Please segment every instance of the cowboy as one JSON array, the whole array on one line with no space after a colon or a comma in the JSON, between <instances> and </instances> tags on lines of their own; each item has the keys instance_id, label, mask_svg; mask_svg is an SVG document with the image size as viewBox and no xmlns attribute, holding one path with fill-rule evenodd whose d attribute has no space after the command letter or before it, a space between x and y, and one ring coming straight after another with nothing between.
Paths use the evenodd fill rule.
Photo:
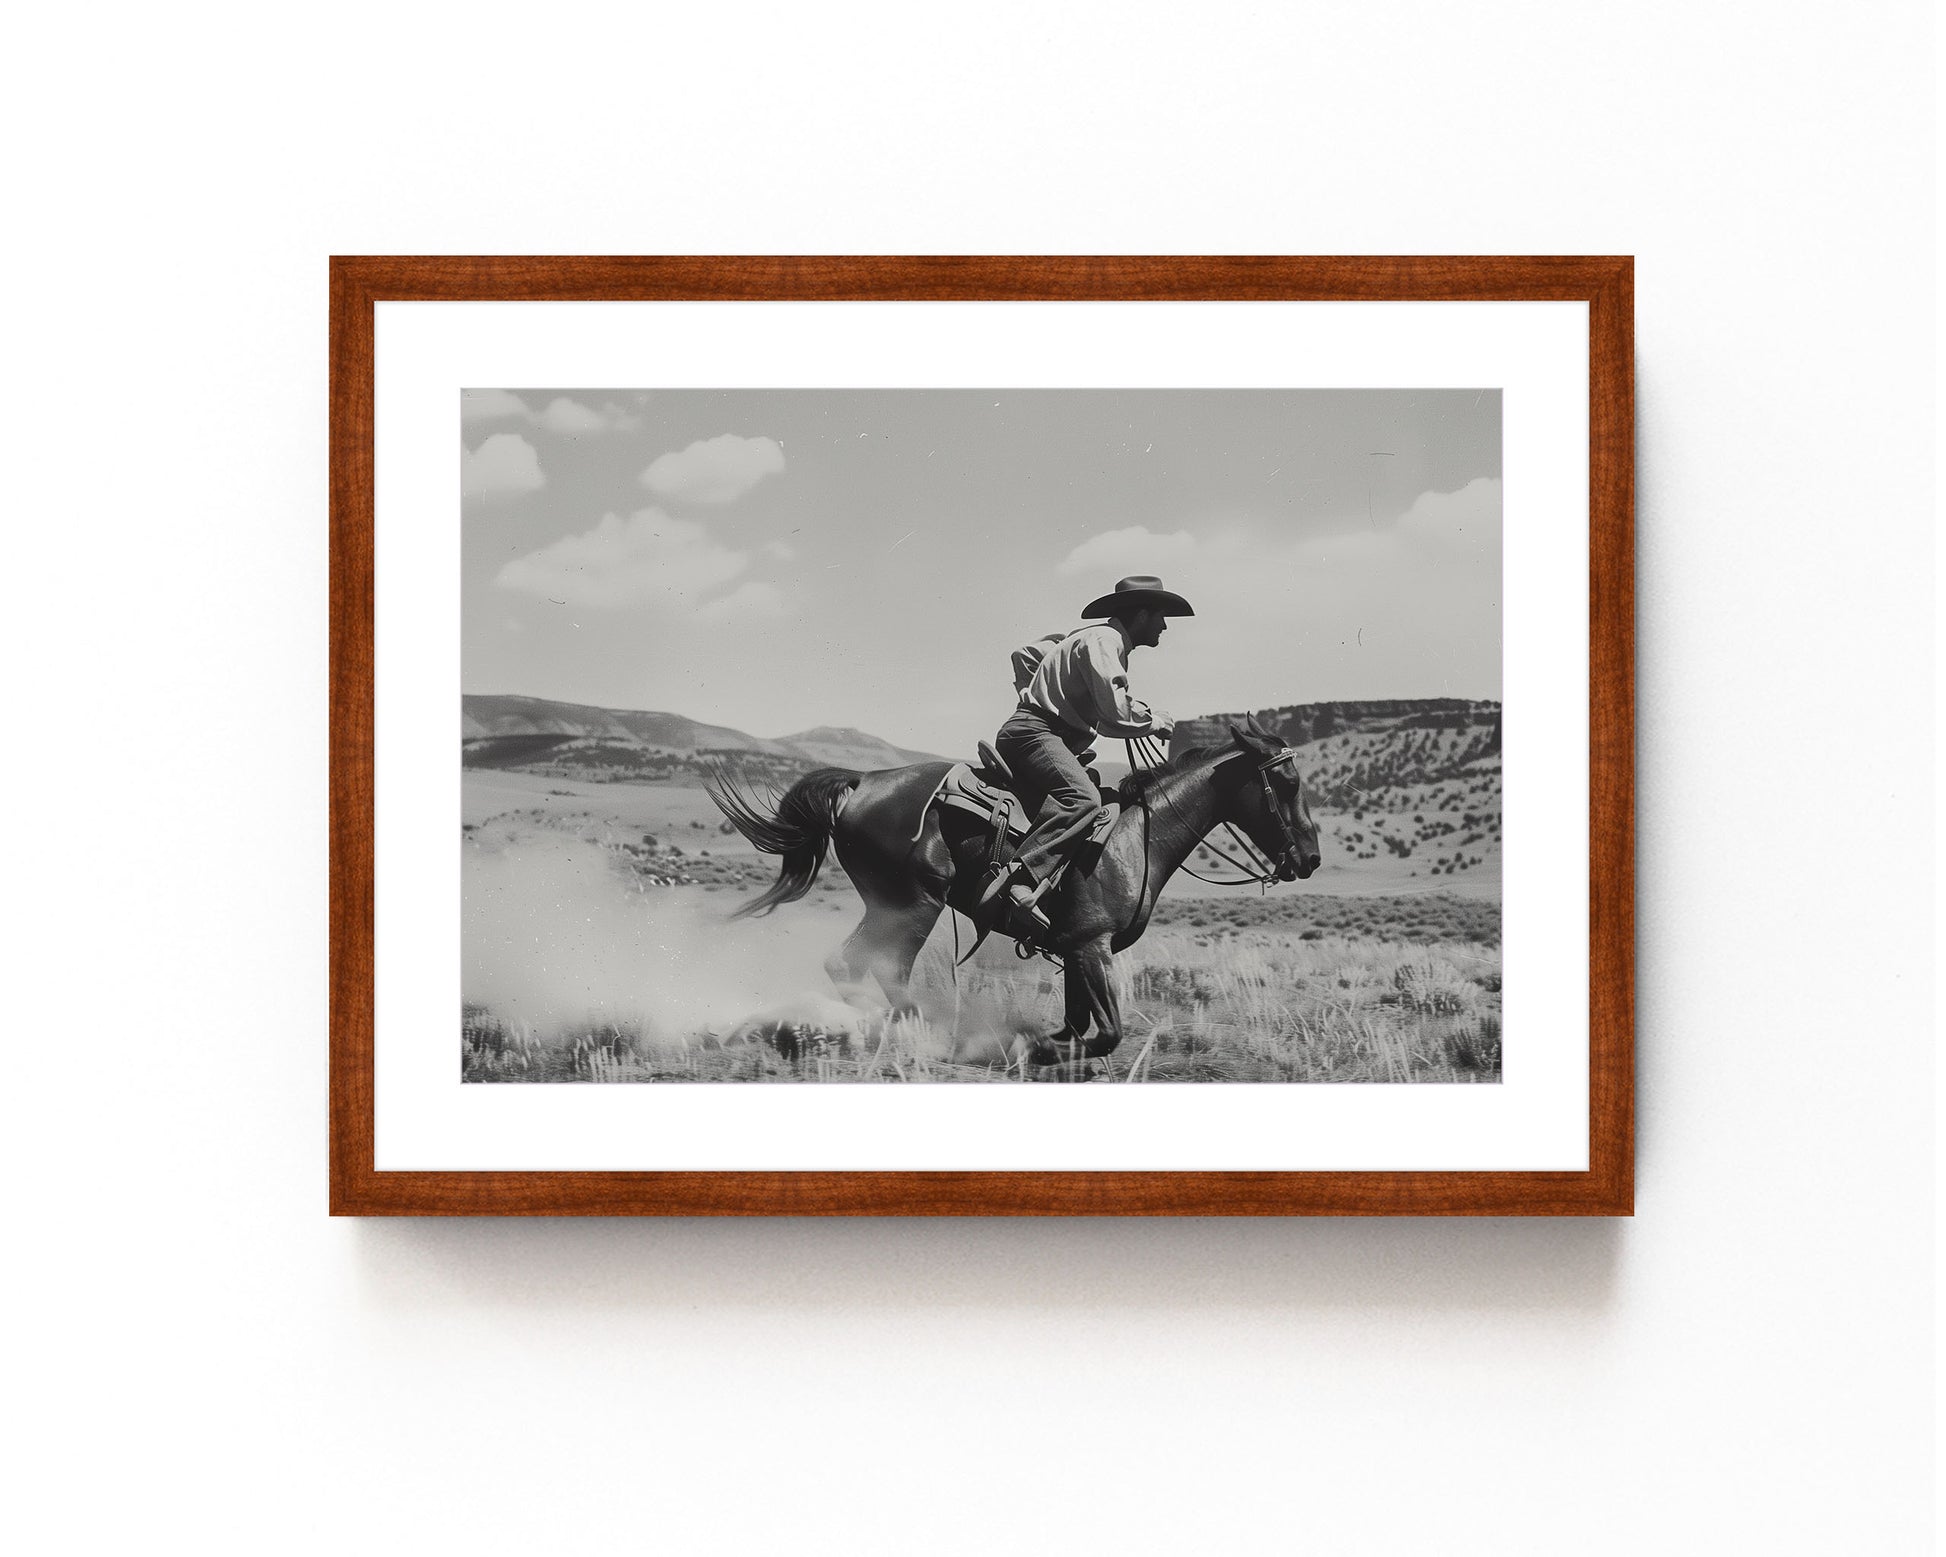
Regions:
<instances>
[{"instance_id":1,"label":"cowboy","mask_svg":"<svg viewBox=\"0 0 1946 1557\"><path fill-rule=\"evenodd\" d=\"M983 911L1005 892L1007 913L1021 932L1046 932L1052 927L1036 901L1086 836L1102 805L1102 797L1085 764L1096 736L1168 739L1175 720L1129 696L1127 666L1132 649L1157 646L1169 616L1193 616L1191 605L1152 576L1130 576L1084 608L1083 621L1108 620L1040 640L1014 654L1018 706L997 734L996 748L1013 773L1016 791L1034 822L1013 860L995 869L983 885L979 903Z\"/></svg>"}]
</instances>

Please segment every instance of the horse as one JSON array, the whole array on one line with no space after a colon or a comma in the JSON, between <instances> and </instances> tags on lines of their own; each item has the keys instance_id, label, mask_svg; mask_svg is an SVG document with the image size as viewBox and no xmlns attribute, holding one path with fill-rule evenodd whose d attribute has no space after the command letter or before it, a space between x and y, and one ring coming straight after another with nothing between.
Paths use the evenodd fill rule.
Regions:
<instances>
[{"instance_id":1,"label":"horse","mask_svg":"<svg viewBox=\"0 0 1946 1557\"><path fill-rule=\"evenodd\" d=\"M1123 1021L1110 958L1142 937L1163 887L1207 833L1226 823L1240 830L1271 864L1264 879L1307 879L1321 863L1318 836L1292 750L1254 718L1229 728L1229 740L1180 752L1159 766L1131 774L1120 786L1121 811L1099 849L1085 848L1041 901L1054 929L1039 938L1040 950L1059 956L1064 970L1064 1023L1057 1032L1026 1041L1024 1058L1040 1066L1109 1054L1123 1039ZM865 917L824 966L836 985L878 980L896 1015L915 1011L909 989L914 962L943 910L950 907L973 918L991 839L979 818L932 802L951 763L932 761L880 771L821 768L800 778L775 802L761 803L726 773L707 783L708 792L730 822L761 851L782 857L777 881L731 917L760 916L808 894L831 847L865 902Z\"/></svg>"}]
</instances>

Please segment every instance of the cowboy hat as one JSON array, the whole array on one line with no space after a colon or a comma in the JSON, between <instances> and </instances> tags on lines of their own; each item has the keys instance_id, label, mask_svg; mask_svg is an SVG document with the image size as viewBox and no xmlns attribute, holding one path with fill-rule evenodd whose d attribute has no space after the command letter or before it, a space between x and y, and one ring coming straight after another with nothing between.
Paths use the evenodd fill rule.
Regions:
<instances>
[{"instance_id":1,"label":"cowboy hat","mask_svg":"<svg viewBox=\"0 0 1946 1557\"><path fill-rule=\"evenodd\" d=\"M1081 613L1084 619L1119 616L1126 612L1148 608L1158 609L1166 616L1194 616L1194 610L1183 597L1163 588L1159 576L1138 575L1126 577L1118 581L1112 592L1093 601Z\"/></svg>"}]
</instances>

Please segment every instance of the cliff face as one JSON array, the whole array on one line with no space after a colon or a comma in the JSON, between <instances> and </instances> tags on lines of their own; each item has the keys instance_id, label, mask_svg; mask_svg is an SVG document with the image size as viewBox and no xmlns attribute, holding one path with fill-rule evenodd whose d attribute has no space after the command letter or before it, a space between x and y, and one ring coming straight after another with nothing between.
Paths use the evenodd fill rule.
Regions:
<instances>
[{"instance_id":1,"label":"cliff face","mask_svg":"<svg viewBox=\"0 0 1946 1557\"><path fill-rule=\"evenodd\" d=\"M1225 739L1228 725L1241 724L1253 717L1277 732L1287 743L1296 746L1333 735L1419 729L1463 730L1492 727L1497 745L1501 706L1498 702L1451 699L1414 699L1308 703L1245 712L1207 715L1179 723L1172 744L1172 752Z\"/></svg>"}]
</instances>

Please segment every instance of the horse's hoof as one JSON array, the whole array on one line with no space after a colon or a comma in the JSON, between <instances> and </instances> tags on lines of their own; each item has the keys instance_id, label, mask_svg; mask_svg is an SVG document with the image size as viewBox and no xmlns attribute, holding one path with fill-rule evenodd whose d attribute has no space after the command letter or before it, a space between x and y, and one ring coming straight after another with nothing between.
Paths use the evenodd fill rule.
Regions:
<instances>
[{"instance_id":1,"label":"horse's hoof","mask_svg":"<svg viewBox=\"0 0 1946 1557\"><path fill-rule=\"evenodd\" d=\"M1029 1041L1026 1057L1029 1063L1039 1066L1048 1066L1068 1063L1087 1057L1089 1050L1087 1046L1072 1038L1037 1037Z\"/></svg>"}]
</instances>

